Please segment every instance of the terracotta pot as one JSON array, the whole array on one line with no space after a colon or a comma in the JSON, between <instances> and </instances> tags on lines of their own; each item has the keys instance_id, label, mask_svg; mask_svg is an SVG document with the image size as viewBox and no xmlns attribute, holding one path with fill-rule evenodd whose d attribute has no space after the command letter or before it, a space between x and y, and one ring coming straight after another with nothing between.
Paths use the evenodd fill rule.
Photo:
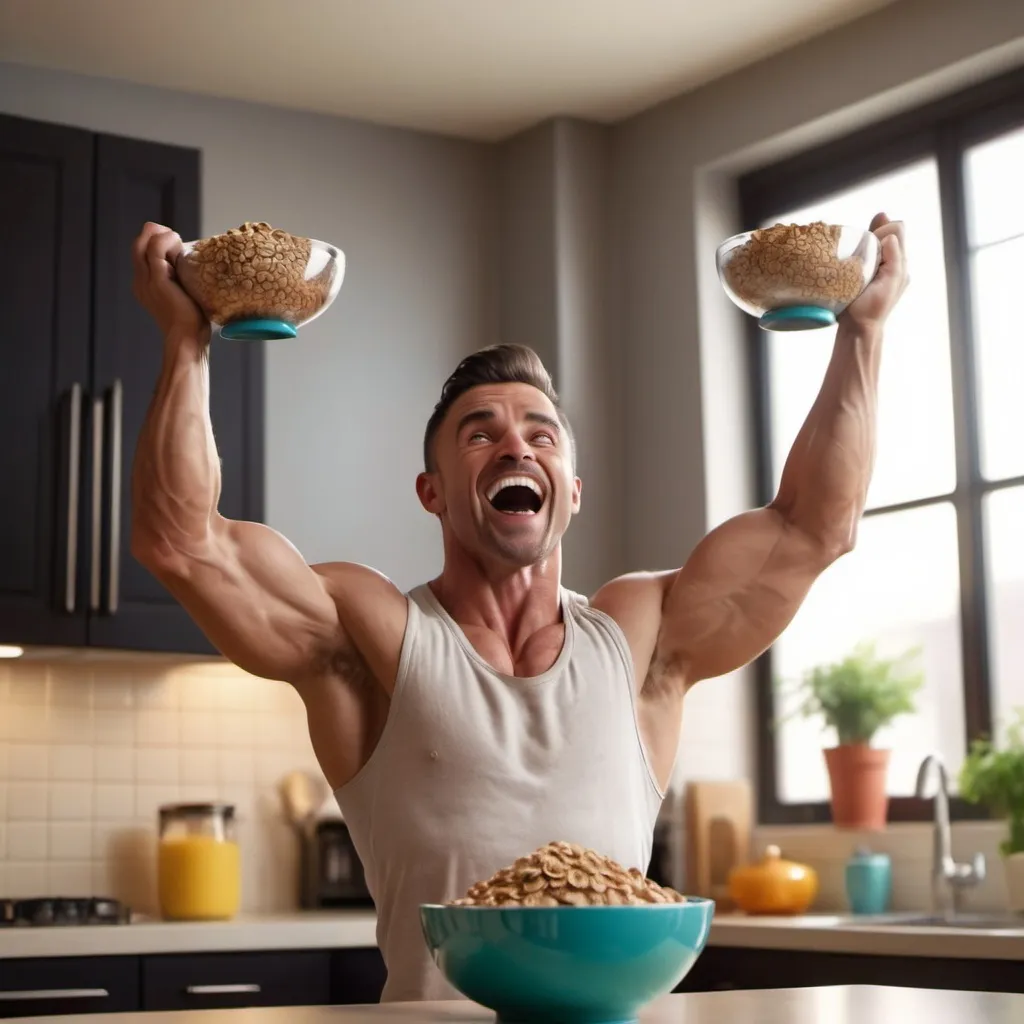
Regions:
<instances>
[{"instance_id":1,"label":"terracotta pot","mask_svg":"<svg viewBox=\"0 0 1024 1024\"><path fill-rule=\"evenodd\" d=\"M890 750L873 748L866 744L846 744L824 750L831 788L831 805L833 821L836 827L869 830L881 830L885 828L888 810L887 773L890 755Z\"/></svg>"},{"instance_id":2,"label":"terracotta pot","mask_svg":"<svg viewBox=\"0 0 1024 1024\"><path fill-rule=\"evenodd\" d=\"M1024 913L1024 853L1015 853L1004 857L1003 862L1008 893L1008 905L1010 910L1015 913Z\"/></svg>"}]
</instances>

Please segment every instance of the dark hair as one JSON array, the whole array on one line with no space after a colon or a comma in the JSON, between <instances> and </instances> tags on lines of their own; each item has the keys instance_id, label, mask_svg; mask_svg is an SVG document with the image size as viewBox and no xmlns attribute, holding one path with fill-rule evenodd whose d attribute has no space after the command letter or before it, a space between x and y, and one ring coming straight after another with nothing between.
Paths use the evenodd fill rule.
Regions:
<instances>
[{"instance_id":1,"label":"dark hair","mask_svg":"<svg viewBox=\"0 0 1024 1024\"><path fill-rule=\"evenodd\" d=\"M448 411L458 398L471 389L480 385L520 383L535 387L545 395L556 408L559 419L567 433L575 459L575 445L570 424L559 403L559 399L550 375L535 351L527 346L508 344L495 344L481 349L464 358L444 383L440 397L427 423L423 443L424 466L428 472L434 469L432 450L434 439Z\"/></svg>"}]
</instances>

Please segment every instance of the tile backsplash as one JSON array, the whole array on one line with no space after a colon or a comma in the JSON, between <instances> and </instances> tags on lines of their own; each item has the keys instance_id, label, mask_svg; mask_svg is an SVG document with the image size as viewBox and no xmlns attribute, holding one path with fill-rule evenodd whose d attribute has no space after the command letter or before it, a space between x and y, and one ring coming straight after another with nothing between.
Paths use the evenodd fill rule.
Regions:
<instances>
[{"instance_id":1,"label":"tile backsplash","mask_svg":"<svg viewBox=\"0 0 1024 1024\"><path fill-rule=\"evenodd\" d=\"M136 660L0 661L0 896L61 895L107 895L128 901L138 912L155 913L155 838L158 805L169 802L224 800L235 805L243 860L243 911L263 911L292 909L298 902L298 841L282 811L277 786L287 772L300 768L320 775L307 735L304 706L288 684L258 679L220 662L174 663L142 658Z\"/></svg>"}]
</instances>

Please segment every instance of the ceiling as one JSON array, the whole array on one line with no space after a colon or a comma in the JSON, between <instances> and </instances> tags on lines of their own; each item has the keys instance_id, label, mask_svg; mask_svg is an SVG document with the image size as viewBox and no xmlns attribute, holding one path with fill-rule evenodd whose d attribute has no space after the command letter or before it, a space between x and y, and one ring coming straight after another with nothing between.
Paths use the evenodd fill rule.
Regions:
<instances>
[{"instance_id":1,"label":"ceiling","mask_svg":"<svg viewBox=\"0 0 1024 1024\"><path fill-rule=\"evenodd\" d=\"M497 140L551 116L570 115L611 123L894 1L883 0L427 0L0 0L0 60L84 73L484 140Z\"/></svg>"}]
</instances>

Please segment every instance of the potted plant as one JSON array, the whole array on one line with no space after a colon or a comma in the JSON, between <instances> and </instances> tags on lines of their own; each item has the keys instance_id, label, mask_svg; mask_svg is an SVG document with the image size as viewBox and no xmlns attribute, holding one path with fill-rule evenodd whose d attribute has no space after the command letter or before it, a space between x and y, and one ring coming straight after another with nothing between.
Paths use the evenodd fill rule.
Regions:
<instances>
[{"instance_id":1,"label":"potted plant","mask_svg":"<svg viewBox=\"0 0 1024 1024\"><path fill-rule=\"evenodd\" d=\"M1017 719L1007 730L1006 741L1002 749L997 749L989 739L976 740L972 745L960 771L958 788L961 796L967 802L984 806L1007 822L1007 835L1000 844L1011 910L1018 912L1024 911L1024 709L1017 709Z\"/></svg>"},{"instance_id":2,"label":"potted plant","mask_svg":"<svg viewBox=\"0 0 1024 1024\"><path fill-rule=\"evenodd\" d=\"M888 809L887 776L890 750L872 747L871 742L877 731L897 717L915 710L913 698L923 681L922 674L910 670L910 663L920 652L915 648L894 659L878 658L873 644L861 644L840 661L815 667L805 674L800 685L803 696L794 714L823 719L825 727L835 730L837 745L823 750L830 782L832 818L835 825L843 828L880 830L885 827Z\"/></svg>"}]
</instances>

